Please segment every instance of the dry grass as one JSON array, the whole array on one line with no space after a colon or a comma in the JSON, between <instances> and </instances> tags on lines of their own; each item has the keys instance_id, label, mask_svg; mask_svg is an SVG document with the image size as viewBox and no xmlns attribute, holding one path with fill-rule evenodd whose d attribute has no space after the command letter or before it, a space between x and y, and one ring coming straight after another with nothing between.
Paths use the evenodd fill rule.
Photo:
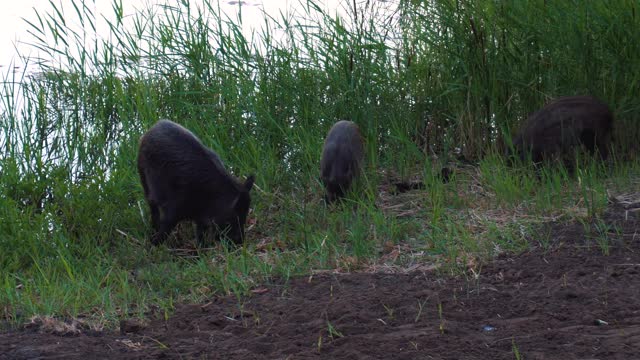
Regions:
<instances>
[{"instance_id":1,"label":"dry grass","mask_svg":"<svg viewBox=\"0 0 640 360\"><path fill-rule=\"evenodd\" d=\"M635 212L640 211L640 192L630 193L620 194L616 196L610 196L610 201L617 204L621 206L626 210L631 212Z\"/></svg>"},{"instance_id":2,"label":"dry grass","mask_svg":"<svg viewBox=\"0 0 640 360\"><path fill-rule=\"evenodd\" d=\"M83 319L69 319L65 320L56 318L49 316L32 316L28 323L24 324L24 329L34 329L41 333L46 333L61 336L76 336L88 332L101 332L103 329L103 324L88 321Z\"/></svg>"}]
</instances>

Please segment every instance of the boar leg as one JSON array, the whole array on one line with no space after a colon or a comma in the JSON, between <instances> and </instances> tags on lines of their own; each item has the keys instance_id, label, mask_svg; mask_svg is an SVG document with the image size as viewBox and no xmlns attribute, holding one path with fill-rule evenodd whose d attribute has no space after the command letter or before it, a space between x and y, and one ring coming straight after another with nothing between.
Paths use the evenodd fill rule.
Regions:
<instances>
[{"instance_id":1,"label":"boar leg","mask_svg":"<svg viewBox=\"0 0 640 360\"><path fill-rule=\"evenodd\" d=\"M156 220L157 226L156 232L151 240L153 245L158 245L163 242L176 225L177 223L177 219L175 213L172 206L157 206L156 209L158 215Z\"/></svg>"},{"instance_id":2,"label":"boar leg","mask_svg":"<svg viewBox=\"0 0 640 360\"><path fill-rule=\"evenodd\" d=\"M344 192L342 186L337 184L329 183L326 187L326 191L325 200L328 204L332 203L344 197Z\"/></svg>"},{"instance_id":3,"label":"boar leg","mask_svg":"<svg viewBox=\"0 0 640 360\"><path fill-rule=\"evenodd\" d=\"M598 139L596 133L592 130L588 129L582 131L582 133L579 140L578 141L583 144L589 154L594 155L599 146L598 141Z\"/></svg>"},{"instance_id":4,"label":"boar leg","mask_svg":"<svg viewBox=\"0 0 640 360\"><path fill-rule=\"evenodd\" d=\"M159 209L157 205L152 203L150 203L151 216L152 226L155 231L159 231Z\"/></svg>"},{"instance_id":5,"label":"boar leg","mask_svg":"<svg viewBox=\"0 0 640 360\"><path fill-rule=\"evenodd\" d=\"M608 160L609 156L609 147L610 139L606 136L600 136L596 138L596 151L597 153L603 161Z\"/></svg>"},{"instance_id":6,"label":"boar leg","mask_svg":"<svg viewBox=\"0 0 640 360\"><path fill-rule=\"evenodd\" d=\"M210 227L209 225L209 221L205 220L199 220L197 221L196 222L196 229L198 245L201 247L204 247L206 234Z\"/></svg>"}]
</instances>

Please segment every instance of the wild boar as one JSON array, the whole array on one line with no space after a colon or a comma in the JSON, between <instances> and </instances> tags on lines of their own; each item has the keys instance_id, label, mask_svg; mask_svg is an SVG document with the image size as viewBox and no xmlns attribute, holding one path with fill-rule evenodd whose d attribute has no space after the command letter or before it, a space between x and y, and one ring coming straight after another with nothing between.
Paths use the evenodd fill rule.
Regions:
<instances>
[{"instance_id":1,"label":"wild boar","mask_svg":"<svg viewBox=\"0 0 640 360\"><path fill-rule=\"evenodd\" d=\"M521 160L526 160L530 152L532 162L537 163L555 158L561 158L566 166L572 166L576 150L583 147L592 154L596 153L603 159L607 159L613 124L613 116L608 106L597 98L589 96L572 96L558 98L531 115L522 129L512 140L513 148L507 150L506 155L510 158L514 155Z\"/></svg>"},{"instance_id":2,"label":"wild boar","mask_svg":"<svg viewBox=\"0 0 640 360\"><path fill-rule=\"evenodd\" d=\"M248 176L244 183L231 176L225 169L222 162L217 154L203 145L195 135L183 127L169 120L160 120L140 138L137 165L146 200L150 207L152 224L155 231L150 241L155 245L162 243L178 222L185 220L195 221L197 228L197 238L200 245L204 245L205 232L211 225L215 226L214 233L218 239L223 232L238 245L244 240L244 227L251 202L250 191L254 182L254 175Z\"/></svg>"},{"instance_id":3,"label":"wild boar","mask_svg":"<svg viewBox=\"0 0 640 360\"><path fill-rule=\"evenodd\" d=\"M360 175L361 167L363 162L364 150L363 140L358 127L354 122L343 120L337 122L329 131L324 143L320 167L321 167L321 180L326 190L325 201L330 203L343 197L355 178Z\"/></svg>"}]
</instances>

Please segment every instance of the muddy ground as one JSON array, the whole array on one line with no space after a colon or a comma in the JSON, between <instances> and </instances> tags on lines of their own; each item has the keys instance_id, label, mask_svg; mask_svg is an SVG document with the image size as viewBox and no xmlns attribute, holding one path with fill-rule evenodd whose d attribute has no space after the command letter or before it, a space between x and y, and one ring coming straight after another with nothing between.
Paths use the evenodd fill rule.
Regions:
<instances>
[{"instance_id":1,"label":"muddy ground","mask_svg":"<svg viewBox=\"0 0 640 360\"><path fill-rule=\"evenodd\" d=\"M305 359L312 358L357 359L640 359L640 249L639 216L620 207L611 207L604 218L609 228L610 255L604 255L593 234L585 233L583 224L550 224L553 241L550 250L536 249L518 256L502 256L478 270L477 276L448 277L434 272L401 274L365 273L316 275L294 279L285 284L269 286L239 303L236 298L217 298L206 304L180 306L169 320L153 320L143 329L127 326L134 333L85 332L72 336L53 335L34 325L19 331L0 333L0 359L82 359L99 358L126 359Z\"/></svg>"}]
</instances>

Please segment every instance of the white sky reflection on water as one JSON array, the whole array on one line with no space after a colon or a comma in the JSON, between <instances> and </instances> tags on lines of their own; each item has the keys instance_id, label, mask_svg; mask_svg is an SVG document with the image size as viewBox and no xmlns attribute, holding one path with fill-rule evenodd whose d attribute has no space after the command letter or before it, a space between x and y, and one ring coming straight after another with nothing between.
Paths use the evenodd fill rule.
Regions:
<instances>
[{"instance_id":1,"label":"white sky reflection on water","mask_svg":"<svg viewBox=\"0 0 640 360\"><path fill-rule=\"evenodd\" d=\"M34 42L33 38L28 32L30 27L25 20L38 24L38 20L34 10L37 9L41 16L54 10L48 0L4 0L0 15L0 74L6 74L13 66L19 73L24 65L18 56L18 52L23 56L37 56L37 50L24 44ZM287 9L300 5L300 1L294 0L242 0L243 31L246 37L250 35L252 28L259 31L260 26L264 24L263 11L274 17L279 18L281 12L286 13ZM108 34L107 22L101 17L105 17L111 21L115 19L112 0L85 0L86 6L93 11L97 18L96 25L98 34ZM122 0L123 12L125 18L132 16L139 9L143 9L149 6L166 3L166 0ZM338 13L344 14L343 0L316 0L316 3L331 15ZM77 21L76 11L73 5L74 0L51 0L56 5L70 21ZM232 19L236 19L238 8L238 0L220 0L219 4L222 11ZM191 4L200 4L203 0L191 0ZM81 29L79 22L71 28ZM83 0L75 0L75 4L81 4ZM215 0L209 0L215 5ZM179 1L175 1L176 6Z\"/></svg>"}]
</instances>

